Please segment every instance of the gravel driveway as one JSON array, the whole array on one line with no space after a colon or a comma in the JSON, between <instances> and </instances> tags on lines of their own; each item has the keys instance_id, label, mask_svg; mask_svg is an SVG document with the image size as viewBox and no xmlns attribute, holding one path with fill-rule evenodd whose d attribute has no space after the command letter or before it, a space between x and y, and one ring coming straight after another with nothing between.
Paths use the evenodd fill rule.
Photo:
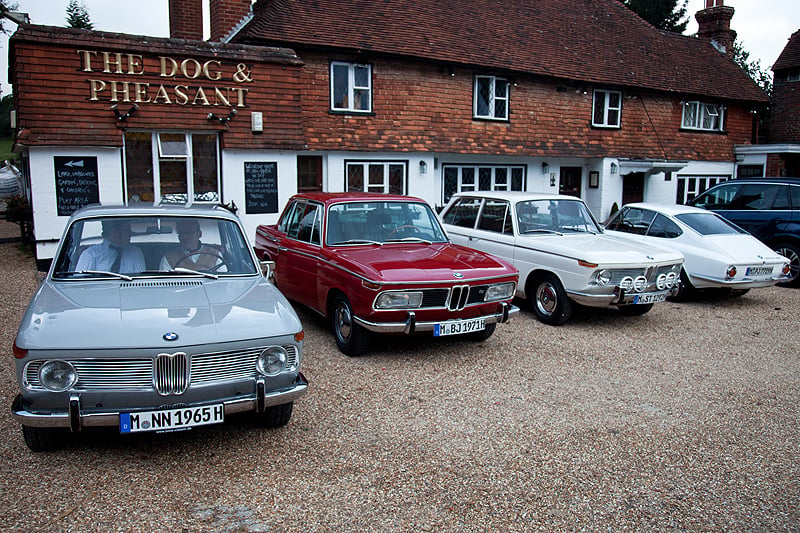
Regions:
<instances>
[{"instance_id":1,"label":"gravel driveway","mask_svg":"<svg viewBox=\"0 0 800 533\"><path fill-rule=\"evenodd\" d=\"M580 312L569 324L555 328L540 324L525 310L483 344L428 338L382 337L370 354L353 360L339 353L324 322L306 310L298 310L306 329L304 371L310 382L309 393L297 403L290 425L277 430L263 430L243 418L182 434L122 436L108 431L79 434L57 453L33 454L26 447L8 409L16 391L10 348L19 318L38 280L33 259L15 242L0 244L2 345L6 347L0 382L0 529L14 531L270 531L398 532L415 531L800 531L800 290L774 288L754 290L740 299L708 298L686 304L660 303L644 317L626 317L614 312ZM19 229L0 220L0 238Z\"/></svg>"}]
</instances>

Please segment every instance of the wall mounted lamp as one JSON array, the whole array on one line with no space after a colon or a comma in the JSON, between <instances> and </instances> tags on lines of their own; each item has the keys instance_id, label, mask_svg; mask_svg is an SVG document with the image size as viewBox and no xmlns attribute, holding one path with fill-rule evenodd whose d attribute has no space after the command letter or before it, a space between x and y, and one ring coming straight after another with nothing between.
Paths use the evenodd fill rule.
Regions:
<instances>
[{"instance_id":1,"label":"wall mounted lamp","mask_svg":"<svg viewBox=\"0 0 800 533\"><path fill-rule=\"evenodd\" d=\"M221 124L227 127L227 123L237 114L237 110L234 108L232 108L229 113L227 117L215 115L213 112L208 113L207 118L209 120L217 120Z\"/></svg>"},{"instance_id":2,"label":"wall mounted lamp","mask_svg":"<svg viewBox=\"0 0 800 533\"><path fill-rule=\"evenodd\" d=\"M139 109L138 104L133 104L127 112L123 114L119 110L117 104L113 104L110 108L114 112L117 122L124 122L135 112Z\"/></svg>"},{"instance_id":3,"label":"wall mounted lamp","mask_svg":"<svg viewBox=\"0 0 800 533\"><path fill-rule=\"evenodd\" d=\"M549 164L545 162L542 162L541 167L542 165L542 174L546 175L549 174L550 170Z\"/></svg>"},{"instance_id":4,"label":"wall mounted lamp","mask_svg":"<svg viewBox=\"0 0 800 533\"><path fill-rule=\"evenodd\" d=\"M612 162L610 166L610 172L613 176L613 174L617 174L618 170L618 166L617 164Z\"/></svg>"},{"instance_id":5,"label":"wall mounted lamp","mask_svg":"<svg viewBox=\"0 0 800 533\"><path fill-rule=\"evenodd\" d=\"M420 174L426 174L427 172L427 164L424 160L420 160L419 164Z\"/></svg>"}]
</instances>

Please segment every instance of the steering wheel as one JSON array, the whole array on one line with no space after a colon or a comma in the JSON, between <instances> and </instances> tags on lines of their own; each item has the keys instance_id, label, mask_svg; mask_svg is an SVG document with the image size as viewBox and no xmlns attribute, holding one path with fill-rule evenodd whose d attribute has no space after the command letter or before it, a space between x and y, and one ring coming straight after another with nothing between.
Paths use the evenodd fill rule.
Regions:
<instances>
[{"instance_id":1,"label":"steering wheel","mask_svg":"<svg viewBox=\"0 0 800 533\"><path fill-rule=\"evenodd\" d=\"M204 255L213 256L221 261L207 271L212 273L217 271L224 265L228 271L230 269L225 259L221 254L216 252L202 251L195 251L187 254L182 257L174 264L173 268L178 268L181 264L183 262L190 257L197 255Z\"/></svg>"},{"instance_id":2,"label":"steering wheel","mask_svg":"<svg viewBox=\"0 0 800 533\"><path fill-rule=\"evenodd\" d=\"M408 224L399 226L393 230L388 234L387 239L391 238L393 235L401 230L405 230L411 229L416 234L420 234L422 233L420 229L413 225ZM403 231L404 234L407 231Z\"/></svg>"}]
</instances>

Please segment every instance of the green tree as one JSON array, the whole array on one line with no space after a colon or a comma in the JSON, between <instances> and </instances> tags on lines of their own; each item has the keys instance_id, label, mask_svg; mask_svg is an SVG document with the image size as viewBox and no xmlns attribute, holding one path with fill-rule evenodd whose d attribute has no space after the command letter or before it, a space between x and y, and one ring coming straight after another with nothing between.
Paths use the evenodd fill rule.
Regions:
<instances>
[{"instance_id":1,"label":"green tree","mask_svg":"<svg viewBox=\"0 0 800 533\"><path fill-rule=\"evenodd\" d=\"M2 16L9 11L15 11L18 6L16 3L11 3L6 0L0 0L0 32L5 33L11 33L5 25L8 21Z\"/></svg>"},{"instance_id":2,"label":"green tree","mask_svg":"<svg viewBox=\"0 0 800 533\"><path fill-rule=\"evenodd\" d=\"M93 30L93 25L91 21L86 7L84 3L77 0L70 0L69 4L66 10L67 14L67 27Z\"/></svg>"},{"instance_id":3,"label":"green tree","mask_svg":"<svg viewBox=\"0 0 800 533\"><path fill-rule=\"evenodd\" d=\"M686 30L689 20L686 15L688 0L623 0L623 4L652 25L657 28L668 31L678 33L682 33Z\"/></svg>"},{"instance_id":4,"label":"green tree","mask_svg":"<svg viewBox=\"0 0 800 533\"><path fill-rule=\"evenodd\" d=\"M772 76L768 68L762 67L760 60L751 60L749 51L745 50L742 43L737 39L734 43L732 49L732 56L734 60L770 97L772 93Z\"/></svg>"}]
</instances>

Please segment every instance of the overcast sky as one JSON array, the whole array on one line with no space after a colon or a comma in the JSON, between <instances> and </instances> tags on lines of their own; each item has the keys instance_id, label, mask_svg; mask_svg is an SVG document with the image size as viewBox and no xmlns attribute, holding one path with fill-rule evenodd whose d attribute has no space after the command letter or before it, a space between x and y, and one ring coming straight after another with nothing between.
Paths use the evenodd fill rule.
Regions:
<instances>
[{"instance_id":1,"label":"overcast sky","mask_svg":"<svg viewBox=\"0 0 800 533\"><path fill-rule=\"evenodd\" d=\"M769 69L777 59L793 32L800 30L800 0L724 0L726 5L734 7L735 11L731 24L744 48L749 51L751 60L759 60L763 68ZM168 36L168 0L83 0L91 20L96 30L155 36ZM18 11L28 13L32 23L56 26L66 26L66 10L69 0L8 0L18 4ZM7 36L3 34L0 38L0 80L2 84L2 95L8 94L11 89L7 82L7 67L8 55ZM690 23L685 34L693 34L698 29L693 14L704 8L705 0L689 0L687 7L690 14ZM4 26L12 31L17 27L13 22L4 21Z\"/></svg>"}]
</instances>

